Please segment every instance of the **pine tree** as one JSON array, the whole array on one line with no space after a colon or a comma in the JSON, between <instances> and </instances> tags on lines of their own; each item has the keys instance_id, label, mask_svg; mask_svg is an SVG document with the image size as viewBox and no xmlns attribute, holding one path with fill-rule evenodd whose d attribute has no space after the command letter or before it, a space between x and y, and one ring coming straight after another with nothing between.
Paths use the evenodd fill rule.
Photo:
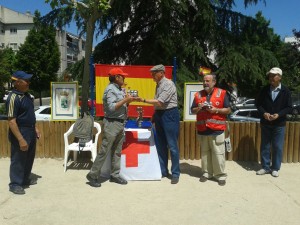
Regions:
<instances>
[{"instance_id":1,"label":"pine tree","mask_svg":"<svg viewBox=\"0 0 300 225\"><path fill-rule=\"evenodd\" d=\"M60 55L58 45L55 38L56 34L56 29L52 26L45 25L40 22L40 13L36 11L34 21L34 28L30 30L23 45L22 44L20 48L16 55L16 69L25 71L25 72L33 74L31 81L31 89L39 94L40 100L40 104L42 104L41 99L42 91L50 91L50 81L57 81L57 72L59 68L60 64Z\"/></svg>"}]
</instances>

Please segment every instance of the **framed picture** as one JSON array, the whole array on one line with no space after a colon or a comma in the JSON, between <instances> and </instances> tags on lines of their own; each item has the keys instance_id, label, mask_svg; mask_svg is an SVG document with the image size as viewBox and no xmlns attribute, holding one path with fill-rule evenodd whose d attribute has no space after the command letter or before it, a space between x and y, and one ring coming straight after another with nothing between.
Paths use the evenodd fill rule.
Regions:
<instances>
[{"instance_id":1,"label":"framed picture","mask_svg":"<svg viewBox=\"0 0 300 225\"><path fill-rule=\"evenodd\" d=\"M186 121L196 121L196 115L192 114L190 108L192 105L195 93L203 89L203 84L199 82L189 82L184 84L184 111L183 120Z\"/></svg>"},{"instance_id":2,"label":"framed picture","mask_svg":"<svg viewBox=\"0 0 300 225\"><path fill-rule=\"evenodd\" d=\"M76 82L51 82L51 108L52 106L51 115L51 119L55 121L72 121L77 119L79 114L78 101L78 83Z\"/></svg>"}]
</instances>

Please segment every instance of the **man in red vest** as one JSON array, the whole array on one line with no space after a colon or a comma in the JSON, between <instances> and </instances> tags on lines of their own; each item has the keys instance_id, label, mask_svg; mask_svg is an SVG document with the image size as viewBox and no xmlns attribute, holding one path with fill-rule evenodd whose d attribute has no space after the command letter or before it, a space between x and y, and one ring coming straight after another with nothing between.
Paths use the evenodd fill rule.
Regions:
<instances>
[{"instance_id":1,"label":"man in red vest","mask_svg":"<svg viewBox=\"0 0 300 225\"><path fill-rule=\"evenodd\" d=\"M219 185L224 186L226 183L227 174L225 172L225 147L224 142L225 136L224 132L226 129L226 115L231 113L229 97L225 90L215 87L216 83L216 76L213 74L206 74L203 83L204 90L200 91L195 94L191 109L192 113L197 115L197 131L200 142L201 150L201 164L203 172L202 176L200 178L200 182L205 182L209 179L215 179Z\"/></svg>"}]
</instances>

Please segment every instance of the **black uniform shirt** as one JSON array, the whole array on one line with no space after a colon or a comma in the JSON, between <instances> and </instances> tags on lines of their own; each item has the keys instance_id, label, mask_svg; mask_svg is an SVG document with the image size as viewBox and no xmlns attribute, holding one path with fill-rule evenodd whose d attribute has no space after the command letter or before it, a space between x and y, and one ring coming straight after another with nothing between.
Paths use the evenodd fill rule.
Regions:
<instances>
[{"instance_id":1,"label":"black uniform shirt","mask_svg":"<svg viewBox=\"0 0 300 225\"><path fill-rule=\"evenodd\" d=\"M36 122L36 120L34 110L34 106L33 99L30 95L29 93L23 93L16 90L12 90L12 91L9 95L6 102L6 106L9 119L10 118L16 118L16 121L19 127L34 127Z\"/></svg>"}]
</instances>

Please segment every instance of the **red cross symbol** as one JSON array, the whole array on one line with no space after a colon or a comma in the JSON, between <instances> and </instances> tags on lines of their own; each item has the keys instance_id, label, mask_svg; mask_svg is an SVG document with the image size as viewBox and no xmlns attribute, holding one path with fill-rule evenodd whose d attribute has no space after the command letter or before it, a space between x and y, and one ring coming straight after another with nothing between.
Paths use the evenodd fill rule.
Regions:
<instances>
[{"instance_id":1,"label":"red cross symbol","mask_svg":"<svg viewBox=\"0 0 300 225\"><path fill-rule=\"evenodd\" d=\"M136 131L126 131L126 142L123 143L123 147L122 154L124 154L126 157L126 167L138 167L138 154L149 154L150 152L150 148L149 141L139 141L138 138L138 132Z\"/></svg>"}]
</instances>

